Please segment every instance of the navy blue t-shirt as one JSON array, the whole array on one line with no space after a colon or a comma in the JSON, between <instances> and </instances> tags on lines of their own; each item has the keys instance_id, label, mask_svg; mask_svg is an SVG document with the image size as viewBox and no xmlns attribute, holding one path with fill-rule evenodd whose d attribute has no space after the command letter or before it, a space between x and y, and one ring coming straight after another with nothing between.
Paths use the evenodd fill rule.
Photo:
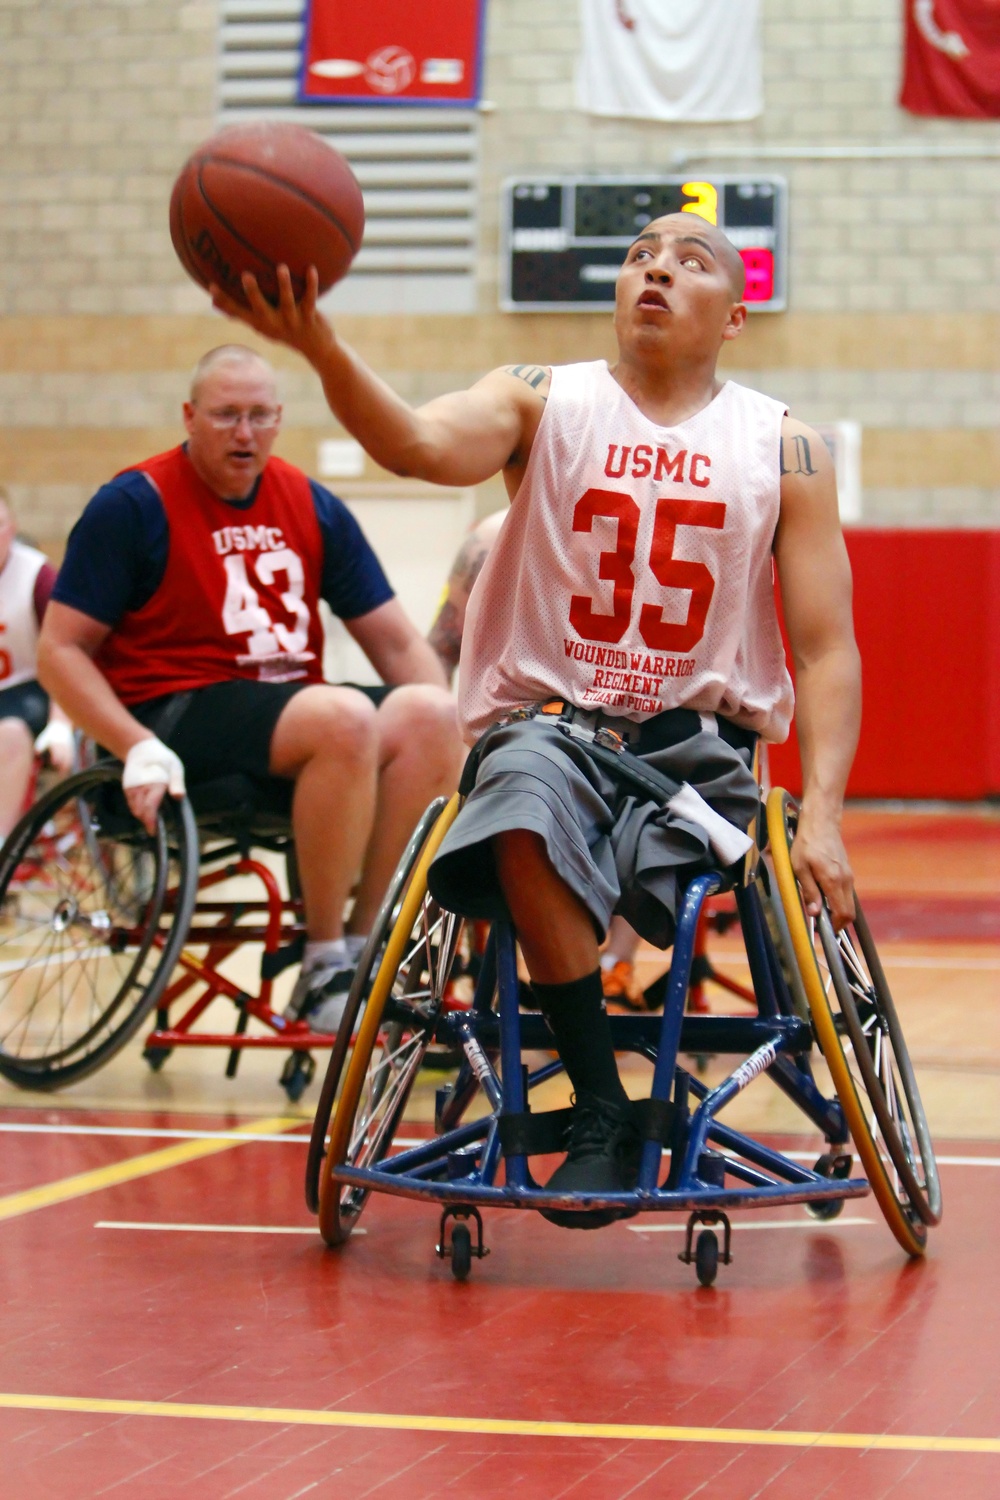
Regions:
<instances>
[{"instance_id":1,"label":"navy blue t-shirt","mask_svg":"<svg viewBox=\"0 0 1000 1500\"><path fill-rule=\"evenodd\" d=\"M162 582L168 557L169 529L163 504L155 489L139 470L123 473L96 491L72 530L52 598L114 628L124 614L142 609ZM356 519L342 501L313 480L309 482L323 544L320 593L335 615L345 620L361 617L395 596L378 560ZM255 492L246 500L225 502L240 512L252 509Z\"/></svg>"}]
</instances>

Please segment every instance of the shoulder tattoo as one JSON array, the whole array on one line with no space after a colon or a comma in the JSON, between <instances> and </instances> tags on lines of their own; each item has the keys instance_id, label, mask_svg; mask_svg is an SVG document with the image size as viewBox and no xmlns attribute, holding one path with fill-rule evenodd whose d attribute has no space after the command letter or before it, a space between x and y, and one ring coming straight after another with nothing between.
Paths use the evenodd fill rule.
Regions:
<instances>
[{"instance_id":1,"label":"shoulder tattoo","mask_svg":"<svg viewBox=\"0 0 1000 1500\"><path fill-rule=\"evenodd\" d=\"M781 476L792 473L810 477L818 472L812 461L810 440L804 434L794 434L787 445L783 435L779 441L779 463Z\"/></svg>"},{"instance_id":2,"label":"shoulder tattoo","mask_svg":"<svg viewBox=\"0 0 1000 1500\"><path fill-rule=\"evenodd\" d=\"M505 372L523 381L533 389L537 391L547 378L549 373L547 369L534 364L521 364L503 367ZM543 400L547 399L542 395Z\"/></svg>"}]
</instances>

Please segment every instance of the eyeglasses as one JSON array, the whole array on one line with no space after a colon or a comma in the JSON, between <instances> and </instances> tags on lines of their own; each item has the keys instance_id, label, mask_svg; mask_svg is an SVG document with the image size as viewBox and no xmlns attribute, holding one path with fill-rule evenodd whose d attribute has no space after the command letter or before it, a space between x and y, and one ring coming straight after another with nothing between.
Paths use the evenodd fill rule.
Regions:
<instances>
[{"instance_id":1,"label":"eyeglasses","mask_svg":"<svg viewBox=\"0 0 1000 1500\"><path fill-rule=\"evenodd\" d=\"M235 430L245 419L252 429L259 431L274 427L278 424L280 417L280 408L254 407L246 411L230 408L204 412L206 419L213 428L218 431Z\"/></svg>"}]
</instances>

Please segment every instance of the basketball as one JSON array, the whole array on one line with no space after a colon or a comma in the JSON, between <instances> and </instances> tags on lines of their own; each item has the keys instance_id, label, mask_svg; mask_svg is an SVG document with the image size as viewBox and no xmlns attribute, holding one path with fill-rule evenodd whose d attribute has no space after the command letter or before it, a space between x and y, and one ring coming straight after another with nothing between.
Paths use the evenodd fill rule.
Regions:
<instances>
[{"instance_id":1,"label":"basketball","mask_svg":"<svg viewBox=\"0 0 1000 1500\"><path fill-rule=\"evenodd\" d=\"M365 217L362 192L346 159L317 134L297 124L258 120L225 128L203 143L188 159L175 182L170 202L170 232L175 251L188 274L205 289L214 282L236 301L247 305L240 278L244 271L253 272L266 299L277 302L277 266L288 265L297 300L304 291L307 266L317 266L321 294L346 275L362 241Z\"/></svg>"}]
</instances>

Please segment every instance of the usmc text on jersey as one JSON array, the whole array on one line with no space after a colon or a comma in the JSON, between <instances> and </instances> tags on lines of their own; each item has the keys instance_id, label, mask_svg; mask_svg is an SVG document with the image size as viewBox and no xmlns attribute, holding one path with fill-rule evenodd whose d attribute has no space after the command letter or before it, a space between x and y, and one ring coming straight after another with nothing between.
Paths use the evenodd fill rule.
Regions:
<instances>
[{"instance_id":1,"label":"usmc text on jersey","mask_svg":"<svg viewBox=\"0 0 1000 1500\"><path fill-rule=\"evenodd\" d=\"M278 551L284 549L286 545L281 528L264 525L229 525L212 533L213 542L217 553L223 557L231 552L258 551Z\"/></svg>"}]
</instances>

